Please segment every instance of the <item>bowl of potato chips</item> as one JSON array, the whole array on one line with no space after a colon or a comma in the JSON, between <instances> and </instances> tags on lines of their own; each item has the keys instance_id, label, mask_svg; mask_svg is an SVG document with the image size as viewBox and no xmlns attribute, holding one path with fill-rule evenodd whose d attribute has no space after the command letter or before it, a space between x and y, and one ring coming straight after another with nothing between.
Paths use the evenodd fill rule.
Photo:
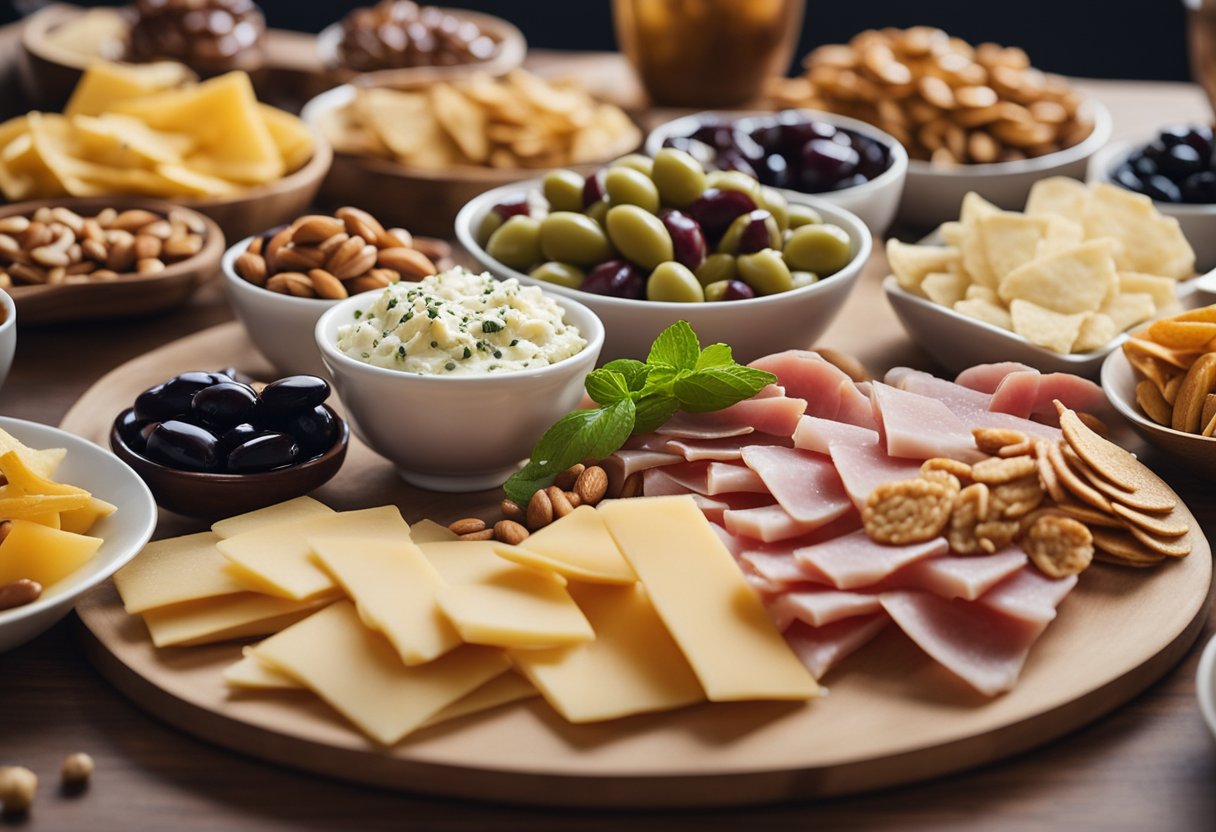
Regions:
<instances>
[{"instance_id":1,"label":"bowl of potato chips","mask_svg":"<svg viewBox=\"0 0 1216 832\"><path fill-rule=\"evenodd\" d=\"M885 294L908 332L938 362L954 372L975 363L1016 360L1044 371L1065 371L1096 378L1104 358L1126 338L1127 329L1175 308L1181 283L1194 276L1194 253L1175 220L1158 213L1149 199L1106 184L1089 185L1059 176L1035 184L1023 212L1002 211L973 192L964 197L959 220L945 223L931 239L915 246L891 240L886 251L892 274L884 283Z\"/></svg>"},{"instance_id":2,"label":"bowl of potato chips","mask_svg":"<svg viewBox=\"0 0 1216 832\"><path fill-rule=\"evenodd\" d=\"M643 134L620 108L596 100L574 83L549 82L520 69L498 79L480 72L463 79L398 88L378 85L373 77L329 90L307 103L302 117L331 143L335 152L333 167L322 188L323 199L338 204L358 204L382 220L424 234L443 237L450 235L453 220L462 206L481 192L563 166L586 170L637 148Z\"/></svg>"}]
</instances>

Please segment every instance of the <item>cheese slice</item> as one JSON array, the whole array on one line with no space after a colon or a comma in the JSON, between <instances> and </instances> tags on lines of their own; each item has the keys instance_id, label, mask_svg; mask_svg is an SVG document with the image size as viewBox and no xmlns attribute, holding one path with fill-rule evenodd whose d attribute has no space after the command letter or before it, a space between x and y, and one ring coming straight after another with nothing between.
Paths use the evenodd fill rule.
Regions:
<instances>
[{"instance_id":1,"label":"cheese slice","mask_svg":"<svg viewBox=\"0 0 1216 832\"><path fill-rule=\"evenodd\" d=\"M267 593L298 600L318 597L337 588L334 581L312 558L308 540L318 536L354 536L390 541L408 539L409 529L395 505L363 510L319 515L261 526L220 541L217 546L220 552L239 568L241 580L250 579L259 582L258 589Z\"/></svg>"},{"instance_id":2,"label":"cheese slice","mask_svg":"<svg viewBox=\"0 0 1216 832\"><path fill-rule=\"evenodd\" d=\"M302 602L247 592L228 596L191 601L166 607L159 607L147 611L142 615L156 647L197 645L275 633L305 617L319 606L317 601Z\"/></svg>"},{"instance_id":3,"label":"cheese slice","mask_svg":"<svg viewBox=\"0 0 1216 832\"><path fill-rule=\"evenodd\" d=\"M551 569L571 579L597 583L622 584L633 583L638 578L623 557L595 509L586 505L577 507L574 511L533 533L518 546L499 545L495 550L502 558L539 569Z\"/></svg>"},{"instance_id":4,"label":"cheese slice","mask_svg":"<svg viewBox=\"0 0 1216 832\"><path fill-rule=\"evenodd\" d=\"M410 525L410 536L412 541L417 544L433 542L458 541L458 536L448 528L428 519L424 519Z\"/></svg>"},{"instance_id":5,"label":"cheese slice","mask_svg":"<svg viewBox=\"0 0 1216 832\"><path fill-rule=\"evenodd\" d=\"M689 495L613 500L597 508L622 552L647 589L651 602L683 653L711 701L758 699L807 699L818 695L818 684L788 646L767 615L756 593L747 583L735 561Z\"/></svg>"},{"instance_id":6,"label":"cheese slice","mask_svg":"<svg viewBox=\"0 0 1216 832\"><path fill-rule=\"evenodd\" d=\"M423 724L427 727L482 712L506 704L536 697L539 692L530 682L517 673L508 671L484 684L471 693L444 708Z\"/></svg>"},{"instance_id":7,"label":"cheese slice","mask_svg":"<svg viewBox=\"0 0 1216 832\"><path fill-rule=\"evenodd\" d=\"M266 526L324 515L334 515L335 511L322 503L310 497L304 496L218 521L211 526L212 531L221 538L228 538Z\"/></svg>"},{"instance_id":8,"label":"cheese slice","mask_svg":"<svg viewBox=\"0 0 1216 832\"><path fill-rule=\"evenodd\" d=\"M135 614L159 607L244 592L249 588L236 581L228 567L229 563L215 547L220 538L211 531L156 541L146 545L139 555L115 574L114 581L127 613Z\"/></svg>"},{"instance_id":9,"label":"cheese slice","mask_svg":"<svg viewBox=\"0 0 1216 832\"><path fill-rule=\"evenodd\" d=\"M642 585L617 586L589 584L573 584L569 591L590 622L597 636L594 641L568 647L540 650L512 650L509 654L518 669L539 689L548 703L570 722L579 723L607 720L635 714L677 708L705 700L705 694L695 674L651 604Z\"/></svg>"},{"instance_id":10,"label":"cheese slice","mask_svg":"<svg viewBox=\"0 0 1216 832\"><path fill-rule=\"evenodd\" d=\"M117 511L117 507L92 495L87 505L83 508L62 512L60 516L60 526L62 530L80 534L87 534L98 521L109 516Z\"/></svg>"},{"instance_id":11,"label":"cheese slice","mask_svg":"<svg viewBox=\"0 0 1216 832\"><path fill-rule=\"evenodd\" d=\"M243 658L224 669L222 676L223 680L228 687L238 690L296 690L303 689L303 685L293 678L258 659L249 646L242 649Z\"/></svg>"},{"instance_id":12,"label":"cheese slice","mask_svg":"<svg viewBox=\"0 0 1216 832\"><path fill-rule=\"evenodd\" d=\"M444 584L443 579L418 548L407 539L389 542L352 537L314 537L310 541L314 556L332 576L355 604L360 617L367 626L384 634L408 666L430 661L460 645L461 638L439 608L435 597Z\"/></svg>"},{"instance_id":13,"label":"cheese slice","mask_svg":"<svg viewBox=\"0 0 1216 832\"><path fill-rule=\"evenodd\" d=\"M420 548L448 584L439 590L437 598L440 607L465 642L505 647L548 647L585 641L595 637L592 628L565 588L565 580L551 572L542 572L514 564L497 556L492 541L423 544Z\"/></svg>"},{"instance_id":14,"label":"cheese slice","mask_svg":"<svg viewBox=\"0 0 1216 832\"><path fill-rule=\"evenodd\" d=\"M444 708L457 701L508 669L508 662L502 650L465 645L428 664L406 667L385 637L364 627L353 604L341 600L254 647L256 657L298 680L375 741L390 746L421 725Z\"/></svg>"}]
</instances>

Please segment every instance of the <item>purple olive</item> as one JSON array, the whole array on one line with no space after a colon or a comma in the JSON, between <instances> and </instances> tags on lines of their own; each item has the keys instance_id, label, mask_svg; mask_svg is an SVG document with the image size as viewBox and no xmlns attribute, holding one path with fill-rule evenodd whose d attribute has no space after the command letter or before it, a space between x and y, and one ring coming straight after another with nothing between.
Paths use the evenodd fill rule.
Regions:
<instances>
[{"instance_id":1,"label":"purple olive","mask_svg":"<svg viewBox=\"0 0 1216 832\"><path fill-rule=\"evenodd\" d=\"M801 156L802 169L800 176L800 185L802 189L813 193L834 187L835 183L854 174L860 162L860 156L854 148L830 140L815 139L804 145Z\"/></svg>"},{"instance_id":2,"label":"purple olive","mask_svg":"<svg viewBox=\"0 0 1216 832\"><path fill-rule=\"evenodd\" d=\"M322 378L310 375L297 375L283 378L269 384L261 392L262 406L271 414L284 415L304 410L310 410L322 404L330 395L330 385Z\"/></svg>"},{"instance_id":3,"label":"purple olive","mask_svg":"<svg viewBox=\"0 0 1216 832\"><path fill-rule=\"evenodd\" d=\"M197 392L191 401L191 413L198 421L211 428L222 431L248 420L252 417L258 401L258 394L250 386L234 381L228 381L212 385Z\"/></svg>"},{"instance_id":4,"label":"purple olive","mask_svg":"<svg viewBox=\"0 0 1216 832\"><path fill-rule=\"evenodd\" d=\"M214 434L200 427L178 420L171 420L162 423L152 431L147 440L146 455L151 460L180 470L201 471L214 471L218 464L218 442Z\"/></svg>"},{"instance_id":5,"label":"purple olive","mask_svg":"<svg viewBox=\"0 0 1216 832\"><path fill-rule=\"evenodd\" d=\"M645 276L635 265L623 260L610 260L596 266L587 275L580 286L581 290L596 294L631 299L642 299L645 295Z\"/></svg>"},{"instance_id":6,"label":"purple olive","mask_svg":"<svg viewBox=\"0 0 1216 832\"><path fill-rule=\"evenodd\" d=\"M709 188L686 209L685 213L700 225L707 242L716 242L737 217L753 210L757 207L753 199L742 191Z\"/></svg>"},{"instance_id":7,"label":"purple olive","mask_svg":"<svg viewBox=\"0 0 1216 832\"><path fill-rule=\"evenodd\" d=\"M128 408L119 415L115 422L115 426L120 437L125 444L136 452L142 452L146 443L146 439L142 433L142 429L147 423L137 417L133 408Z\"/></svg>"},{"instance_id":8,"label":"purple olive","mask_svg":"<svg viewBox=\"0 0 1216 832\"><path fill-rule=\"evenodd\" d=\"M591 206L603 200L605 195L604 182L605 171L601 168L591 175L587 176L584 182L582 201L584 211Z\"/></svg>"},{"instance_id":9,"label":"purple olive","mask_svg":"<svg viewBox=\"0 0 1216 832\"><path fill-rule=\"evenodd\" d=\"M340 431L337 421L330 411L321 405L314 408L296 412L289 418L278 423L280 429L294 438L299 445L302 458L311 458L327 451L338 441Z\"/></svg>"},{"instance_id":10,"label":"purple olive","mask_svg":"<svg viewBox=\"0 0 1216 832\"><path fill-rule=\"evenodd\" d=\"M733 254L747 254L757 252L767 248L781 249L781 233L776 220L772 213L764 209L756 209L736 218L723 236L718 248L719 252Z\"/></svg>"},{"instance_id":11,"label":"purple olive","mask_svg":"<svg viewBox=\"0 0 1216 832\"><path fill-rule=\"evenodd\" d=\"M677 210L671 209L660 212L660 217L672 240L675 260L693 271L699 267L707 255L707 244L700 226L694 219Z\"/></svg>"},{"instance_id":12,"label":"purple olive","mask_svg":"<svg viewBox=\"0 0 1216 832\"><path fill-rule=\"evenodd\" d=\"M292 437L282 433L267 433L250 439L234 448L228 453L227 468L230 473L250 473L266 471L291 465L296 462L300 452L299 445Z\"/></svg>"},{"instance_id":13,"label":"purple olive","mask_svg":"<svg viewBox=\"0 0 1216 832\"><path fill-rule=\"evenodd\" d=\"M722 300L740 300L751 299L755 297L755 291L747 284L738 280L729 281Z\"/></svg>"},{"instance_id":14,"label":"purple olive","mask_svg":"<svg viewBox=\"0 0 1216 832\"><path fill-rule=\"evenodd\" d=\"M191 371L176 376L161 384L148 389L139 395L135 402L136 415L142 420L154 420L163 421L188 412L193 398L198 391L218 383L231 381L223 374L198 371Z\"/></svg>"},{"instance_id":15,"label":"purple olive","mask_svg":"<svg viewBox=\"0 0 1216 832\"><path fill-rule=\"evenodd\" d=\"M258 436L268 432L261 428L255 426L251 423L241 423L229 429L218 437L218 453L225 458L232 449Z\"/></svg>"},{"instance_id":16,"label":"purple olive","mask_svg":"<svg viewBox=\"0 0 1216 832\"><path fill-rule=\"evenodd\" d=\"M494 206L491 210L505 220L517 215L528 216L530 213L530 205L526 194L520 194L508 197Z\"/></svg>"}]
</instances>

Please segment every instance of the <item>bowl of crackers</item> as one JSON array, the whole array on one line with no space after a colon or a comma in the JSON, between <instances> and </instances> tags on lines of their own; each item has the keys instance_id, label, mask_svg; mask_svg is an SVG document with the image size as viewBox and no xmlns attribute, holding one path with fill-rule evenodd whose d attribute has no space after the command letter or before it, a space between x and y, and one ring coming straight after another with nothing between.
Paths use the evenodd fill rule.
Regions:
<instances>
[{"instance_id":1,"label":"bowl of crackers","mask_svg":"<svg viewBox=\"0 0 1216 832\"><path fill-rule=\"evenodd\" d=\"M933 236L915 245L889 240L886 253L892 273L883 283L887 298L910 335L941 365L956 372L973 363L1018 361L1046 372L1066 372L1096 378L1107 355L1124 341L1131 327L1178 308L1177 294L1190 288L1183 283L1194 276L1194 253L1175 220L1159 213L1148 198L1101 182L1088 186L1074 179L1053 177L1034 184L1023 212L1003 211L973 192L963 199L959 219L944 223Z\"/></svg>"},{"instance_id":2,"label":"bowl of crackers","mask_svg":"<svg viewBox=\"0 0 1216 832\"><path fill-rule=\"evenodd\" d=\"M1216 472L1216 306L1207 306L1155 321L1129 338L1106 358L1101 371L1102 386L1112 404L1140 435L1201 476L1211 479Z\"/></svg>"},{"instance_id":3,"label":"bowl of crackers","mask_svg":"<svg viewBox=\"0 0 1216 832\"><path fill-rule=\"evenodd\" d=\"M777 80L770 92L771 103L779 107L804 107L839 113L877 126L903 143L910 157L898 222L917 227L931 227L952 218L963 195L975 190L1003 209L1024 205L1032 184L1045 177L1061 175L1084 179L1089 159L1110 139L1110 113L1096 101L1082 99L1066 80L1033 68L1024 50L987 43L973 45L932 27L862 31L848 43L821 46L807 55L803 77Z\"/></svg>"},{"instance_id":4,"label":"bowl of crackers","mask_svg":"<svg viewBox=\"0 0 1216 832\"><path fill-rule=\"evenodd\" d=\"M368 76L318 95L304 107L303 118L325 136L336 152L333 166L322 187L322 198L337 204L357 203L384 221L435 236L446 237L461 206L490 188L526 179L553 168L564 167L587 170L636 149L643 134L619 107L597 101L574 82L551 82L519 69L499 78L479 72L462 79L405 86L384 86L384 77Z\"/></svg>"}]
</instances>

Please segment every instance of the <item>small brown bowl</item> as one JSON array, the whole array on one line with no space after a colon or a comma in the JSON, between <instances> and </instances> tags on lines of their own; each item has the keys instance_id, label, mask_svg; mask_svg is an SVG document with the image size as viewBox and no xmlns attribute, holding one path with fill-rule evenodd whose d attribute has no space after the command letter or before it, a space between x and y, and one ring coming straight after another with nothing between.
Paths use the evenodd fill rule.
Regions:
<instances>
[{"instance_id":1,"label":"small brown bowl","mask_svg":"<svg viewBox=\"0 0 1216 832\"><path fill-rule=\"evenodd\" d=\"M323 405L334 417L340 428L339 438L331 448L320 456L297 465L265 472L248 474L231 474L183 471L159 464L136 453L124 442L117 429L118 418L110 431L110 446L114 453L144 480L159 505L167 510L191 517L210 519L235 515L307 494L318 488L337 474L345 459L349 441L349 429L346 422L328 405Z\"/></svg>"},{"instance_id":2,"label":"small brown bowl","mask_svg":"<svg viewBox=\"0 0 1216 832\"><path fill-rule=\"evenodd\" d=\"M119 58L125 47L125 34L131 23L131 16L122 8L86 10L76 6L56 3L41 9L32 15L22 24L21 47L17 62L19 81L26 100L36 109L57 111L62 109L88 64L98 60ZM88 12L104 22L94 42L97 54L86 54L64 48L55 42L53 34L56 29Z\"/></svg>"},{"instance_id":3,"label":"small brown bowl","mask_svg":"<svg viewBox=\"0 0 1216 832\"><path fill-rule=\"evenodd\" d=\"M224 234L214 221L199 212L163 201L139 197L55 198L0 205L0 218L18 215L30 216L40 207L63 207L86 216L94 215L109 206L121 210L139 208L166 216L170 210L181 210L200 220L207 228L202 250L190 258L168 265L163 271L148 275L128 274L111 281L52 285L21 285L7 289L19 309L21 326L123 318L154 314L182 304L203 284L219 272L221 258L226 246Z\"/></svg>"}]
</instances>

